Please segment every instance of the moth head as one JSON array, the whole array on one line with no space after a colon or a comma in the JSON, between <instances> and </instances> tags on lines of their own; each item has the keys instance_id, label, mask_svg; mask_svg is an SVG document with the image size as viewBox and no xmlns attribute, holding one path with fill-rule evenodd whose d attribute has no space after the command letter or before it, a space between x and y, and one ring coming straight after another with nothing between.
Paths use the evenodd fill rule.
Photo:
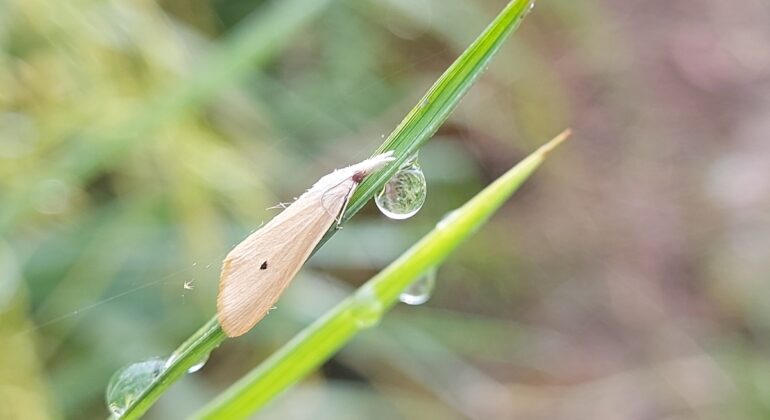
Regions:
<instances>
[{"instance_id":1,"label":"moth head","mask_svg":"<svg viewBox=\"0 0 770 420\"><path fill-rule=\"evenodd\" d=\"M378 155L359 163L354 166L356 170L352 176L352 180L357 183L362 182L365 177L375 172L395 160L392 150Z\"/></svg>"},{"instance_id":2,"label":"moth head","mask_svg":"<svg viewBox=\"0 0 770 420\"><path fill-rule=\"evenodd\" d=\"M354 173L352 177L351 178L356 184L360 184L366 176L366 172L365 174L363 171L359 171L355 173Z\"/></svg>"}]
</instances>

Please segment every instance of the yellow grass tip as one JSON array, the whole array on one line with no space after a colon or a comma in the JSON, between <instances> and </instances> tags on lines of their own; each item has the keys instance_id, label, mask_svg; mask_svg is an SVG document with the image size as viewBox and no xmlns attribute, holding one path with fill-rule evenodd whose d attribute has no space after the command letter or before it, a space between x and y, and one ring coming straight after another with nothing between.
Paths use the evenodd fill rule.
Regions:
<instances>
[{"instance_id":1,"label":"yellow grass tip","mask_svg":"<svg viewBox=\"0 0 770 420\"><path fill-rule=\"evenodd\" d=\"M567 128L548 142L542 146L538 149L538 153L544 157L553 150L570 137L573 131L569 128Z\"/></svg>"}]
</instances>

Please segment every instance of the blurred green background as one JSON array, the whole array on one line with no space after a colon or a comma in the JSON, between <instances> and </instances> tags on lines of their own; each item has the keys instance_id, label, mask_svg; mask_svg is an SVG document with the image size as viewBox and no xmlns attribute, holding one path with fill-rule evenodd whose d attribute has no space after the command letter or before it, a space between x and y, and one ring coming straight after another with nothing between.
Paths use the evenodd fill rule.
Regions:
<instances>
[{"instance_id":1,"label":"blurred green background","mask_svg":"<svg viewBox=\"0 0 770 420\"><path fill-rule=\"evenodd\" d=\"M189 415L402 252L441 218L550 137L569 125L576 132L500 213L439 270L434 297L423 306L398 306L378 328L364 332L313 377L283 395L255 418L328 419L770 419L770 47L770 4L763 0L583 0L542 0L419 157L429 185L424 209L408 221L391 221L370 204L314 256L267 319L247 336L224 343L202 370L177 383L150 412L147 418L170 419ZM231 247L278 211L265 209L298 195L323 173L368 157L432 83L505 4L498 0L285 0L281 1L7 0L0 2L0 419L105 418L104 389L112 373L123 365L168 353L214 314L220 261Z\"/></svg>"}]
</instances>

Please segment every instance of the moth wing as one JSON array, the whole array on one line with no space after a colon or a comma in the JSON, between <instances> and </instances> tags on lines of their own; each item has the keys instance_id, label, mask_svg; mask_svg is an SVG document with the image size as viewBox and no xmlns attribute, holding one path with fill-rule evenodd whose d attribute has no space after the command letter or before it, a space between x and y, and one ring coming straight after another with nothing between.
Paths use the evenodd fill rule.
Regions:
<instances>
[{"instance_id":1,"label":"moth wing","mask_svg":"<svg viewBox=\"0 0 770 420\"><path fill-rule=\"evenodd\" d=\"M351 179L340 176L341 180L335 185L312 188L264 226L252 234L239 244L228 254L223 263L217 300L217 313L219 322L226 334L231 337L237 337L247 332L268 313L328 229L336 219L356 185Z\"/></svg>"}]
</instances>

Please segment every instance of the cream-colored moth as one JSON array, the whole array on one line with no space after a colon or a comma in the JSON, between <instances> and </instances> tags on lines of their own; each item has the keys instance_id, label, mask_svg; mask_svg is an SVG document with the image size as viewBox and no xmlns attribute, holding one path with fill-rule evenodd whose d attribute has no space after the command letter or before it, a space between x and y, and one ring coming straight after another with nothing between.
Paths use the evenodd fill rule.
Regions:
<instances>
[{"instance_id":1,"label":"cream-colored moth","mask_svg":"<svg viewBox=\"0 0 770 420\"><path fill-rule=\"evenodd\" d=\"M232 249L223 262L217 300L217 317L222 328L229 337L236 337L246 333L265 316L294 277L325 233L338 219L359 183L367 176L394 160L391 151L335 171L321 178L308 190L270 221Z\"/></svg>"}]
</instances>

